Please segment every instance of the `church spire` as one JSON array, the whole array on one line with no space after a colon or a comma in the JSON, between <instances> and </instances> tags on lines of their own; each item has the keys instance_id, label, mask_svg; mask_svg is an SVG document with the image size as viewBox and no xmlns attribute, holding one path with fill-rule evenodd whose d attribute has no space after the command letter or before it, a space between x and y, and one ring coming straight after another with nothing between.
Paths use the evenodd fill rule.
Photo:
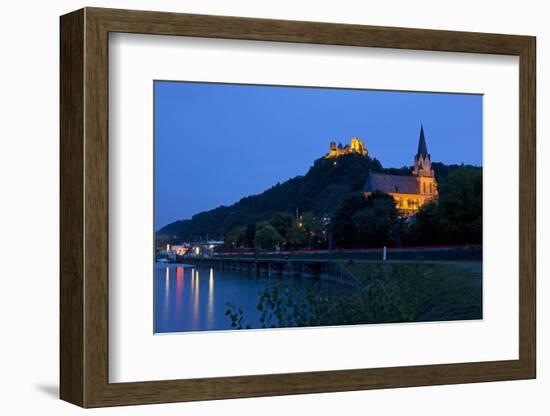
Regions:
<instances>
[{"instance_id":1,"label":"church spire","mask_svg":"<svg viewBox=\"0 0 550 416\"><path fill-rule=\"evenodd\" d=\"M427 150L426 140L424 135L423 124L421 127L417 153L414 158L414 164L413 175L417 176L432 177L434 176L434 172L431 167L431 159L430 155Z\"/></svg>"},{"instance_id":2,"label":"church spire","mask_svg":"<svg viewBox=\"0 0 550 416\"><path fill-rule=\"evenodd\" d=\"M428 152L427 153L427 148L423 127L422 123L421 125L420 135L419 139L417 156L427 156Z\"/></svg>"}]
</instances>

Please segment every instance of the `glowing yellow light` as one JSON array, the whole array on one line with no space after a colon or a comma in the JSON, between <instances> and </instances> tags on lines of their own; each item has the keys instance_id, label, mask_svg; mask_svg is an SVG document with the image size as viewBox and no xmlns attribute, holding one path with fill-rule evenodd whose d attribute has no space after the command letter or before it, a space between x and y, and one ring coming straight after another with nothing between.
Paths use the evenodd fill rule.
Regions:
<instances>
[{"instance_id":1,"label":"glowing yellow light","mask_svg":"<svg viewBox=\"0 0 550 416\"><path fill-rule=\"evenodd\" d=\"M212 268L210 269L209 284L208 296L207 311L207 320L209 325L211 324L214 316L214 272Z\"/></svg>"},{"instance_id":2,"label":"glowing yellow light","mask_svg":"<svg viewBox=\"0 0 550 416\"><path fill-rule=\"evenodd\" d=\"M197 270L196 277L196 281L194 295L193 315L195 321L199 311L199 281L200 283L199 277L199 273Z\"/></svg>"},{"instance_id":3,"label":"glowing yellow light","mask_svg":"<svg viewBox=\"0 0 550 416\"><path fill-rule=\"evenodd\" d=\"M169 310L169 304L170 286L169 271L169 267L166 267L165 286L165 291L164 308L164 312L165 320L168 316Z\"/></svg>"}]
</instances>

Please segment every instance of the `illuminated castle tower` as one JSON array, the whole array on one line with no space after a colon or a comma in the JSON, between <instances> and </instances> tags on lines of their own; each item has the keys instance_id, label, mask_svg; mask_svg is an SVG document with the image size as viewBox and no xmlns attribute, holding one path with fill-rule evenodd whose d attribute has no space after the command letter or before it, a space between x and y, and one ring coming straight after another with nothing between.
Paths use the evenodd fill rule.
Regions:
<instances>
[{"instance_id":1,"label":"illuminated castle tower","mask_svg":"<svg viewBox=\"0 0 550 416\"><path fill-rule=\"evenodd\" d=\"M352 137L351 141L351 145L342 146L341 142L340 144L336 145L336 142L330 142L329 153L324 157L328 158L332 158L342 156L347 154L356 153L364 156L368 156L368 152L363 141L360 140L356 137Z\"/></svg>"}]
</instances>

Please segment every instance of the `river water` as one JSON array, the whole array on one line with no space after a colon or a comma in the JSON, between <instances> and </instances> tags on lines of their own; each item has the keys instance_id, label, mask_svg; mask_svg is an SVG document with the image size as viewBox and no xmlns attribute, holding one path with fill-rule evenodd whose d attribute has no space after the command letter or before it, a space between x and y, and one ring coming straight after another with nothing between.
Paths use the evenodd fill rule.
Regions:
<instances>
[{"instance_id":1,"label":"river water","mask_svg":"<svg viewBox=\"0 0 550 416\"><path fill-rule=\"evenodd\" d=\"M155 333L222 330L232 329L230 317L224 315L229 301L242 308L248 324L253 328L261 328L260 313L257 309L259 293L265 289L276 284L285 284L291 289L305 289L310 288L316 292L321 292L330 296L337 296L351 289L338 283L298 277L260 276L233 271L204 268L199 268L189 265L156 263L154 280L155 299L154 310Z\"/></svg>"}]
</instances>

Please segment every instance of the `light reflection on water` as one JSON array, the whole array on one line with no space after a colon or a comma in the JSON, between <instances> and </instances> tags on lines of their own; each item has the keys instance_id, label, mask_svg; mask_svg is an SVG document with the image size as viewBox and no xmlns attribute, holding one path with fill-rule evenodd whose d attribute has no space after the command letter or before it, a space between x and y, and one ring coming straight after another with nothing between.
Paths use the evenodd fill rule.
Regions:
<instances>
[{"instance_id":1,"label":"light reflection on water","mask_svg":"<svg viewBox=\"0 0 550 416\"><path fill-rule=\"evenodd\" d=\"M207 307L207 326L210 327L213 325L214 315L214 271L212 268L210 269L209 282L208 302Z\"/></svg>"},{"instance_id":2,"label":"light reflection on water","mask_svg":"<svg viewBox=\"0 0 550 416\"><path fill-rule=\"evenodd\" d=\"M206 268L199 268L189 265L169 265L157 263L155 267L155 333L198 331L217 330L226 330L231 329L229 316L224 315L229 301L243 308L244 314L252 328L262 328L259 320L260 314L256 309L258 302L258 293L271 285L282 283L288 285L290 289L311 287L317 290L327 290L336 295L350 289L339 284L295 277L278 277L257 276L239 272ZM201 290L201 282L204 278L203 285L205 289Z\"/></svg>"},{"instance_id":3,"label":"light reflection on water","mask_svg":"<svg viewBox=\"0 0 550 416\"><path fill-rule=\"evenodd\" d=\"M170 300L169 296L170 292L170 280L169 273L170 269L166 266L165 282L165 286L164 307L164 319L167 320L169 316Z\"/></svg>"}]
</instances>

